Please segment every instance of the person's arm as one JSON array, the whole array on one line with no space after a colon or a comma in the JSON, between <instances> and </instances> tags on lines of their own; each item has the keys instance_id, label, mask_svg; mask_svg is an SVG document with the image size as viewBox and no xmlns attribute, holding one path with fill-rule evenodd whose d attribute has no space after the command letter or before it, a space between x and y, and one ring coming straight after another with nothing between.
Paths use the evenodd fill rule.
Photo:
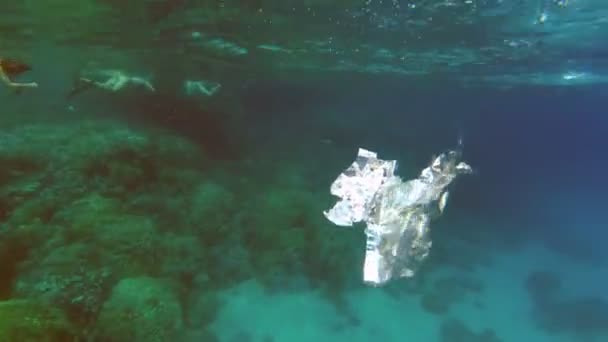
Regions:
<instances>
[{"instance_id":1,"label":"person's arm","mask_svg":"<svg viewBox=\"0 0 608 342\"><path fill-rule=\"evenodd\" d=\"M0 66L0 79L8 86L14 88L34 88L39 86L36 82L20 83L15 82L11 81L2 68Z\"/></svg>"}]
</instances>

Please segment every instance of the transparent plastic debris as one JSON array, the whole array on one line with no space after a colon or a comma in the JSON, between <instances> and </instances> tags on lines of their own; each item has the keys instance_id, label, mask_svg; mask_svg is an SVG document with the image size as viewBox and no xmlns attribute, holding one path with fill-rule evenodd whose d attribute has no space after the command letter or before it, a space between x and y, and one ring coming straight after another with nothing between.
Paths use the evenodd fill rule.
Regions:
<instances>
[{"instance_id":1,"label":"transparent plastic debris","mask_svg":"<svg viewBox=\"0 0 608 342\"><path fill-rule=\"evenodd\" d=\"M446 205L448 197L448 187L458 175L472 173L471 167L461 160L462 154L459 145L458 149L448 151L435 158L429 166L422 170L418 178L406 181L395 175L397 161L378 159L376 153L360 148L356 160L333 182L330 189L331 193L341 199L329 210L324 212L325 217L338 226L351 226L359 221L365 223L366 251L363 269L363 282L375 286L380 286L395 278L414 276L420 265L429 254L432 243L430 239L430 222L442 213Z\"/></svg>"}]
</instances>

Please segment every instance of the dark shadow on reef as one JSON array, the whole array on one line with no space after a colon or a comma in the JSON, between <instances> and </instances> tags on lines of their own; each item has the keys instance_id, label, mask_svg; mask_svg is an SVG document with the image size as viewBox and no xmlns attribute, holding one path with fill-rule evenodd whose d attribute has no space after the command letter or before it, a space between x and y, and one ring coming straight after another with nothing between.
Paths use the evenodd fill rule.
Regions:
<instances>
[{"instance_id":1,"label":"dark shadow on reef","mask_svg":"<svg viewBox=\"0 0 608 342\"><path fill-rule=\"evenodd\" d=\"M431 288L426 291L421 298L421 305L426 312L438 315L443 315L448 313L451 305L464 299L468 293L478 296L483 290L483 286L482 282L474 278L463 276L448 276L436 280Z\"/></svg>"},{"instance_id":2,"label":"dark shadow on reef","mask_svg":"<svg viewBox=\"0 0 608 342\"><path fill-rule=\"evenodd\" d=\"M130 119L143 124L156 125L172 130L179 135L186 137L202 147L209 158L216 160L235 160L243 155L245 142L239 140L243 135L236 131L237 127L228 123L229 114L217 108L206 108L194 99L190 99L173 94L158 94L130 98L126 104Z\"/></svg>"},{"instance_id":3,"label":"dark shadow on reef","mask_svg":"<svg viewBox=\"0 0 608 342\"><path fill-rule=\"evenodd\" d=\"M461 321L453 318L443 321L440 327L440 335L439 342L499 342L504 341L496 335L495 330L489 329L485 329L484 331L477 333L475 332Z\"/></svg>"},{"instance_id":4,"label":"dark shadow on reef","mask_svg":"<svg viewBox=\"0 0 608 342\"><path fill-rule=\"evenodd\" d=\"M608 334L608 302L602 298L592 296L577 298L572 298L561 292L561 280L557 275L549 271L536 271L529 274L525 282L525 286L534 304L534 314L539 327L552 334L566 334L573 335L582 340L588 340L592 338Z\"/></svg>"}]
</instances>

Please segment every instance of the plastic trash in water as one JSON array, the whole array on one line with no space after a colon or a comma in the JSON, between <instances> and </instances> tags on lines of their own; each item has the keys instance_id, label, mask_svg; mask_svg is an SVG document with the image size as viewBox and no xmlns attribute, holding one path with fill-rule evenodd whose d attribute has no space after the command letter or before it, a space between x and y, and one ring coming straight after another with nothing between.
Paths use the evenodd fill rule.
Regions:
<instances>
[{"instance_id":1,"label":"plastic trash in water","mask_svg":"<svg viewBox=\"0 0 608 342\"><path fill-rule=\"evenodd\" d=\"M331 184L330 192L341 199L329 210L324 212L325 217L338 226L351 226L358 222L365 222L366 251L363 269L363 280L367 285L380 286L394 278L412 277L424 259L428 256L432 243L430 239L430 222L442 213L448 201L448 187L458 175L472 173L471 167L462 160L462 153L460 148L442 153L432 161L431 165L422 170L418 178L406 181L395 175L397 164L395 160L379 160L376 153L360 148L356 160Z\"/></svg>"}]
</instances>

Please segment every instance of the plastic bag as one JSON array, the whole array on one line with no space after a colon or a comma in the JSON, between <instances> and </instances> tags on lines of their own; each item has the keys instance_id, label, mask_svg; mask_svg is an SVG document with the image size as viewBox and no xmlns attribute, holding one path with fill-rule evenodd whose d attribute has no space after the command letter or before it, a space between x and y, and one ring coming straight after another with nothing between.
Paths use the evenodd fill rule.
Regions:
<instances>
[{"instance_id":1,"label":"plastic bag","mask_svg":"<svg viewBox=\"0 0 608 342\"><path fill-rule=\"evenodd\" d=\"M375 286L381 286L393 278L413 276L422 262L428 255L432 244L429 234L431 221L443 213L448 197L447 187L458 175L472 173L472 167L461 161L462 155L460 148L443 153L434 159L430 166L422 170L418 178L404 182L394 174L398 165L396 161L378 159L376 153L360 148L356 160L331 184L330 192L341 199L329 210L324 212L325 217L337 225L350 226L358 222L365 222L366 251L363 269L363 282Z\"/></svg>"}]
</instances>

